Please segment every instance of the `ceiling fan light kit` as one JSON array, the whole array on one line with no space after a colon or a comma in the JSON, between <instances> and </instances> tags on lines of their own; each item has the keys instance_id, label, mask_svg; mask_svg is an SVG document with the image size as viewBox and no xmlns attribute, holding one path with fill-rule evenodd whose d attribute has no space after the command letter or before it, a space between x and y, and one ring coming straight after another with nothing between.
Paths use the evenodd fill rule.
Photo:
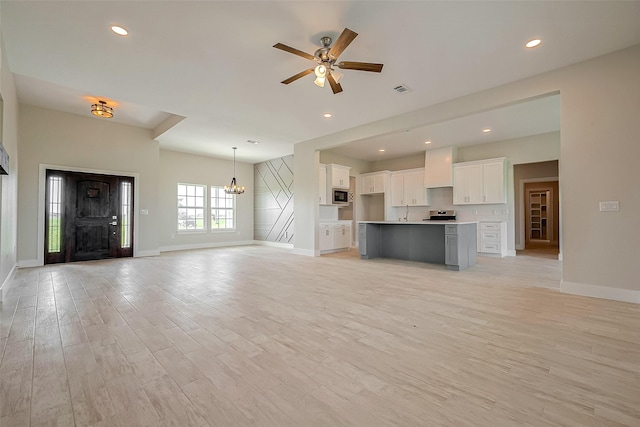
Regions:
<instances>
[{"instance_id":1,"label":"ceiling fan light kit","mask_svg":"<svg viewBox=\"0 0 640 427\"><path fill-rule=\"evenodd\" d=\"M321 65L316 66L314 70L316 77L314 83L320 87L324 87L326 76L327 69L324 65L320 64Z\"/></svg>"},{"instance_id":2,"label":"ceiling fan light kit","mask_svg":"<svg viewBox=\"0 0 640 427\"><path fill-rule=\"evenodd\" d=\"M322 47L316 50L313 55L307 53L280 43L276 43L273 47L302 57L315 62L319 64L313 68L305 70L286 79L281 82L283 84L289 84L309 74L314 73L316 77L314 82L317 86L324 87L325 81L328 80L334 94L342 92L343 90L339 82L344 75L333 68L347 69L381 73L384 64L359 62L349 61L336 63L337 59L355 38L358 34L346 27L332 46L332 37L325 36L320 39Z\"/></svg>"}]
</instances>

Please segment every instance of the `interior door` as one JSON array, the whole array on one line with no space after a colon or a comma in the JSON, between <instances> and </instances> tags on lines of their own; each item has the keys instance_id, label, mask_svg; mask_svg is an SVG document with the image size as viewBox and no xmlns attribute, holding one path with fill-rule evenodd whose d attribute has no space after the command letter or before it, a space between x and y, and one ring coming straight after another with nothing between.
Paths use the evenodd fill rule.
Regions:
<instances>
[{"instance_id":1,"label":"interior door","mask_svg":"<svg viewBox=\"0 0 640 427\"><path fill-rule=\"evenodd\" d=\"M526 200L529 202L525 211L526 223L525 227L526 235L525 244L533 241L538 242L544 242L548 243L554 240L553 213L553 187L545 187L541 188L526 188Z\"/></svg>"},{"instance_id":2,"label":"interior door","mask_svg":"<svg viewBox=\"0 0 640 427\"><path fill-rule=\"evenodd\" d=\"M132 215L133 211L132 194L133 178L127 177L71 172L48 171L48 183L53 175L60 180L59 201L62 207L59 211L58 224L60 243L51 242L55 237L52 227L54 216L50 213L55 209L51 208L46 210L47 221L45 221L46 231L45 263L80 261L132 256ZM47 207L51 204L53 187L48 184ZM57 252L51 249L57 247Z\"/></svg>"}]
</instances>

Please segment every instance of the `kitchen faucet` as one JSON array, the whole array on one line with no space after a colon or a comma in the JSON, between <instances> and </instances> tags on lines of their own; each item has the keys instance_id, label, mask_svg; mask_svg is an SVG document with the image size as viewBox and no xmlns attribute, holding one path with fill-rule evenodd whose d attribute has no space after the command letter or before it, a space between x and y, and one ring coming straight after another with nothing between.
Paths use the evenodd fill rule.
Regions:
<instances>
[{"instance_id":1,"label":"kitchen faucet","mask_svg":"<svg viewBox=\"0 0 640 427\"><path fill-rule=\"evenodd\" d=\"M409 206L407 203L406 207L406 211L404 219L405 222L408 222L408 220Z\"/></svg>"}]
</instances>

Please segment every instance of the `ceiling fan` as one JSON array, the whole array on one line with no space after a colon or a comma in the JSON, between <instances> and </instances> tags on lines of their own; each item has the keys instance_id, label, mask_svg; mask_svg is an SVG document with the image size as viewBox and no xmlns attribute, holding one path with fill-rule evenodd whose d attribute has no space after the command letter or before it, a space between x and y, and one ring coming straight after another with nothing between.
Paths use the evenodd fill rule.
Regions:
<instances>
[{"instance_id":1,"label":"ceiling fan","mask_svg":"<svg viewBox=\"0 0 640 427\"><path fill-rule=\"evenodd\" d=\"M283 84L289 84L311 73L315 73L316 77L314 83L323 88L326 80L328 80L334 95L343 91L339 81L343 74L333 68L357 70L381 73L384 64L347 61L336 62L341 53L345 50L358 34L346 27L333 45L331 37L325 36L320 40L322 47L316 50L314 55L309 54L281 43L276 43L273 47L302 57L317 63L315 67L310 68L292 76L282 81Z\"/></svg>"}]
</instances>

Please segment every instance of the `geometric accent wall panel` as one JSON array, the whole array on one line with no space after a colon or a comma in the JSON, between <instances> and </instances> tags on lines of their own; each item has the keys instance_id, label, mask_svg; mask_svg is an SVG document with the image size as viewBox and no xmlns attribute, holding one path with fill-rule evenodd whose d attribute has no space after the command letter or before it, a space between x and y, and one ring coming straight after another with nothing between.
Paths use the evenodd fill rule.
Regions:
<instances>
[{"instance_id":1,"label":"geometric accent wall panel","mask_svg":"<svg viewBox=\"0 0 640 427\"><path fill-rule=\"evenodd\" d=\"M274 159L260 163L254 164L254 240L287 243L294 243L294 223L293 164L294 158L292 154L281 158Z\"/></svg>"}]
</instances>

